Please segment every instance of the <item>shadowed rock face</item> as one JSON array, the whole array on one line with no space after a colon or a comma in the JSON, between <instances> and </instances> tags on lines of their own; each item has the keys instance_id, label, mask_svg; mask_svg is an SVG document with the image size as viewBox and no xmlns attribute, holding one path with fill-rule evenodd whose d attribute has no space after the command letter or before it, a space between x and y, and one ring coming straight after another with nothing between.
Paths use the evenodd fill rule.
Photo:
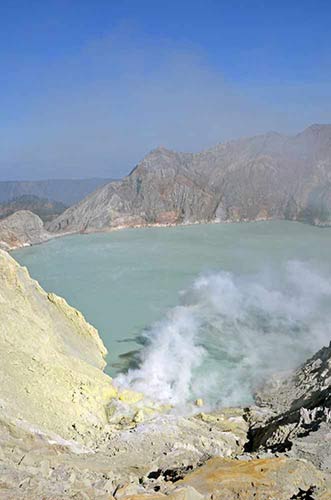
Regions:
<instances>
[{"instance_id":1,"label":"shadowed rock face","mask_svg":"<svg viewBox=\"0 0 331 500\"><path fill-rule=\"evenodd\" d=\"M324 470L331 470L331 342L329 347L324 347L290 376L274 377L256 394L256 401L260 408L251 408L251 449L255 450L264 449L275 451L286 451L290 454L308 459ZM262 407L266 413L261 412Z\"/></svg>"},{"instance_id":2,"label":"shadowed rock face","mask_svg":"<svg viewBox=\"0 0 331 500\"><path fill-rule=\"evenodd\" d=\"M319 225L329 225L331 221L331 125L314 125L295 136L285 136L275 133L271 133L221 144L209 150L195 154L174 152L161 147L154 150L123 180L109 183L66 211L49 225L50 231L99 231L117 227L142 226L152 224L172 224L201 222L248 221L275 218L304 221Z\"/></svg>"}]
</instances>

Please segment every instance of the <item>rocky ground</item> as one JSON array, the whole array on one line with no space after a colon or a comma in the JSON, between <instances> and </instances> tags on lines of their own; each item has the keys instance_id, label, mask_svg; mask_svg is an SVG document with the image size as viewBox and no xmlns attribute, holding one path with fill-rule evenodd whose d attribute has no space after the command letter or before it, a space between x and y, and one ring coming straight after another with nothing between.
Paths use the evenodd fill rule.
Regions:
<instances>
[{"instance_id":1,"label":"rocky ground","mask_svg":"<svg viewBox=\"0 0 331 500\"><path fill-rule=\"evenodd\" d=\"M85 321L82 315L54 294L48 294L5 252L0 252L0 499L141 499L198 499L250 500L331 499L331 425L330 420L331 346L323 348L294 373L284 377L276 377L260 388L256 395L256 405L249 408L228 408L205 414L196 407L194 416L177 416L171 408L158 406L146 400L142 394L117 389L110 378L103 372L105 349L95 329Z\"/></svg>"}]
</instances>

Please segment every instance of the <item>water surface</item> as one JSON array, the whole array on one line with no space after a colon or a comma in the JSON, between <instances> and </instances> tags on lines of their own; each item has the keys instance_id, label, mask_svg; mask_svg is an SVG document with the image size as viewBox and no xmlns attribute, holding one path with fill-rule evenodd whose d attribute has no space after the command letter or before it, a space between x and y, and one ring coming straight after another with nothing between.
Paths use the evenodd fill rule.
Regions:
<instances>
[{"instance_id":1,"label":"water surface","mask_svg":"<svg viewBox=\"0 0 331 500\"><path fill-rule=\"evenodd\" d=\"M132 229L105 234L75 235L53 240L45 244L15 251L13 256L28 268L31 274L46 289L65 297L69 303L81 310L89 321L97 327L109 351L108 372L113 376L132 367L120 380L163 400L177 404L200 396L211 404L242 404L250 401L253 388L273 370L291 368L330 339L331 273L331 230L283 221L244 224L200 225L183 227Z\"/></svg>"}]
</instances>

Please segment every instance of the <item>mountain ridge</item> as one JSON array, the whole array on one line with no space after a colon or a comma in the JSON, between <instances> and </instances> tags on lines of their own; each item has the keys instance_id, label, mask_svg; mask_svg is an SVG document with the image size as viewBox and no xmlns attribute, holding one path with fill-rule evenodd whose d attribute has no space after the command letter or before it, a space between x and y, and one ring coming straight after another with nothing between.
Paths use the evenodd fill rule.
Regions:
<instances>
[{"instance_id":1,"label":"mountain ridge","mask_svg":"<svg viewBox=\"0 0 331 500\"><path fill-rule=\"evenodd\" d=\"M222 143L199 153L176 152L160 146L152 150L121 180L106 184L66 211L48 225L51 232L84 232L105 231L121 227L132 227L154 225L186 224L204 222L232 222L277 219L297 220L323 226L331 224L331 125L314 124L297 134L289 136L273 132Z\"/></svg>"},{"instance_id":2,"label":"mountain ridge","mask_svg":"<svg viewBox=\"0 0 331 500\"><path fill-rule=\"evenodd\" d=\"M43 221L43 222L51 220L58 216L68 208L67 206L60 202L45 198L41 198L35 195L22 195L7 202L0 203L0 221L18 211L25 210L31 211L40 217Z\"/></svg>"},{"instance_id":3,"label":"mountain ridge","mask_svg":"<svg viewBox=\"0 0 331 500\"><path fill-rule=\"evenodd\" d=\"M4 203L10 201L23 195L33 195L63 203L68 206L76 203L99 187L110 181L112 179L93 178L88 179L54 179L31 181L27 180L15 181L0 181L0 203Z\"/></svg>"}]
</instances>

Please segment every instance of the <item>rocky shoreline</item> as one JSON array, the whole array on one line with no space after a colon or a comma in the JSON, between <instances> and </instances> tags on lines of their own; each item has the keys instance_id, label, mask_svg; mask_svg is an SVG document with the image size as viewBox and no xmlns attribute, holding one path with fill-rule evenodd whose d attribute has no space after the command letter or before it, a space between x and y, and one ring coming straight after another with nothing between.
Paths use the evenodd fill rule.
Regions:
<instances>
[{"instance_id":1,"label":"rocky shoreline","mask_svg":"<svg viewBox=\"0 0 331 500\"><path fill-rule=\"evenodd\" d=\"M70 235L77 234L77 231L69 231L57 233L52 233L47 230L42 221L37 215L31 212L25 210L16 212L12 215L0 221L0 249L8 251L40 244L44 243L52 239L64 237ZM153 228L160 228L197 225L206 223L209 224L216 224L221 222L209 221L200 221L202 222L167 223L163 223L127 225L120 225L115 227L99 229L89 229L85 231L80 231L79 234L107 233L117 231L128 229ZM262 218L252 221L241 221L244 222L257 222L271 220ZM229 223L232 221L225 221L221 223Z\"/></svg>"},{"instance_id":2,"label":"rocky shoreline","mask_svg":"<svg viewBox=\"0 0 331 500\"><path fill-rule=\"evenodd\" d=\"M57 233L49 232L45 226L40 226L41 219L30 211L26 216L27 211L19 211L12 215L9 221L9 217L0 221L0 249L10 252L17 249L41 244L55 238L61 238L76 234L94 234L107 233L129 229L163 228L176 227L183 227L204 224L213 224L248 223L263 222L277 220L286 220L278 218L260 218L252 220L228 221L209 221L165 223L159 223L127 225L122 225L99 229L89 229L85 231L65 231ZM41 228L39 233L34 231L30 232L27 223L29 219L34 221ZM317 224L314 226L323 227L330 227ZM301 223L303 221L290 221ZM24 226L24 230L22 230L22 223Z\"/></svg>"},{"instance_id":3,"label":"rocky shoreline","mask_svg":"<svg viewBox=\"0 0 331 500\"><path fill-rule=\"evenodd\" d=\"M14 249L41 243L47 241L57 235L52 235L44 228L44 224L40 217L33 213L27 210L21 210L1 220L0 221L0 249L9 251Z\"/></svg>"},{"instance_id":4,"label":"rocky shoreline","mask_svg":"<svg viewBox=\"0 0 331 500\"><path fill-rule=\"evenodd\" d=\"M153 150L123 179L106 183L43 226L41 219L27 210L19 211L0 222L0 247L8 250L42 242L56 236L78 233L105 232L124 228L159 227L205 223L248 222L267 220L286 220L303 222L322 227L329 227L331 223L331 125L315 124L293 136L269 133L228 142L198 153L182 153L160 147Z\"/></svg>"},{"instance_id":5,"label":"rocky shoreline","mask_svg":"<svg viewBox=\"0 0 331 500\"><path fill-rule=\"evenodd\" d=\"M66 236L75 233L73 232L69 232L58 234L50 233L46 228L39 216L27 210L20 210L0 221L0 249L9 252L16 249L42 244L52 239Z\"/></svg>"},{"instance_id":6,"label":"rocky shoreline","mask_svg":"<svg viewBox=\"0 0 331 500\"><path fill-rule=\"evenodd\" d=\"M280 499L331 499L331 345L323 348L287 378L275 376L256 392L256 405L248 408L223 408L207 414L198 410L192 416L178 416L170 408L147 401L144 395L127 390L117 390L109 376L103 372L106 351L96 330L86 322L82 315L54 294L47 294L6 252L0 251L0 347L1 351L0 420L0 498L87 499L162 499Z\"/></svg>"}]
</instances>

